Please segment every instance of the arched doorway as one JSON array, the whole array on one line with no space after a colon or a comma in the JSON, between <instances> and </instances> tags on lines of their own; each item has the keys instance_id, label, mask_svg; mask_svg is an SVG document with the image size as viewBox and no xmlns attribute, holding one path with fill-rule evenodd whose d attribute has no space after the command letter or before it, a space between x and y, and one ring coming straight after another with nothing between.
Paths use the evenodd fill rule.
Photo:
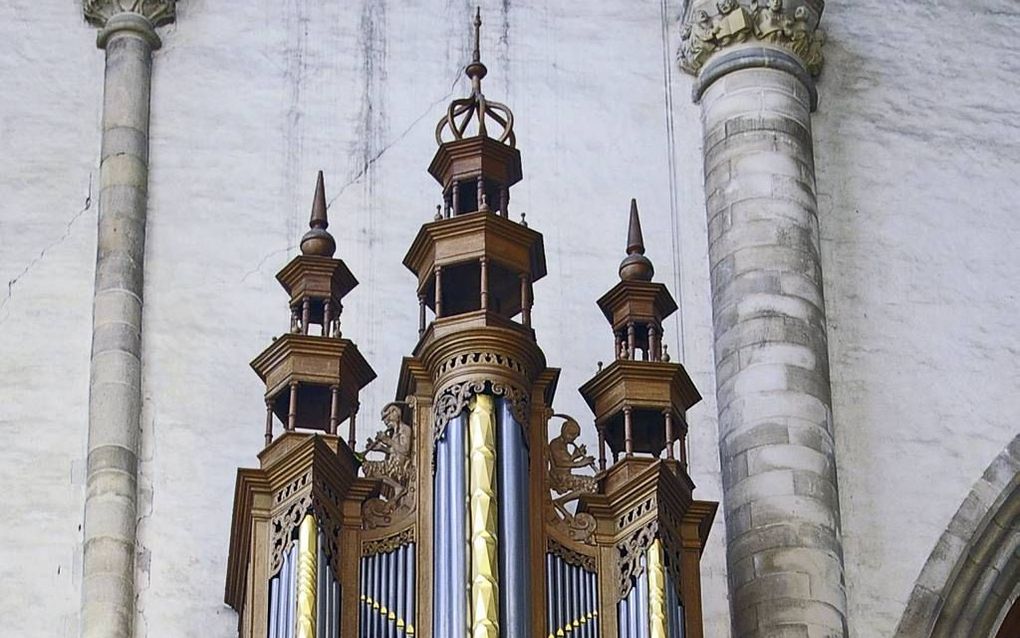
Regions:
<instances>
[{"instance_id":1,"label":"arched doorway","mask_svg":"<svg viewBox=\"0 0 1020 638\"><path fill-rule=\"evenodd\" d=\"M1002 623L995 638L1020 638L1020 600L1016 600L1013 604Z\"/></svg>"},{"instance_id":2,"label":"arched doorway","mask_svg":"<svg viewBox=\"0 0 1020 638\"><path fill-rule=\"evenodd\" d=\"M1020 638L1020 482L1020 435L992 462L968 495L933 550L919 577L895 634L896 638Z\"/></svg>"}]
</instances>

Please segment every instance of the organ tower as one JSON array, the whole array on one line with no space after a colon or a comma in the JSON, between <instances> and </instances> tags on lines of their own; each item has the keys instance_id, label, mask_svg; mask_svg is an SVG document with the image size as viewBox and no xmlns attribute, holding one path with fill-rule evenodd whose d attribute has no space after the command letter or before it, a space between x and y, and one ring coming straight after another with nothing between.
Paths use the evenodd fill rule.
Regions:
<instances>
[{"instance_id":1,"label":"organ tower","mask_svg":"<svg viewBox=\"0 0 1020 638\"><path fill-rule=\"evenodd\" d=\"M324 185L320 172L308 231L297 255L276 277L289 295L290 328L251 363L266 385L266 446L259 455L260 468L238 470L225 600L239 612L239 635L245 638L522 637L701 637L699 559L717 504L694 500L684 447L687 409L701 399L681 364L670 362L663 339L663 320L677 308L665 285L652 281L653 267L645 253L636 203L632 203L627 248L618 283L597 302L613 328L613 360L580 389L593 414L600 449L593 455L577 441L583 430L578 420L553 408L560 370L548 366L531 321L533 286L547 274L542 234L510 216L511 188L523 178L511 109L484 96L481 84L487 73L479 52L480 15L475 14L475 54L466 68L471 94L452 102L435 130L438 149L428 169L440 186L443 204L418 233L402 261L417 279L418 343L402 363L395 399L381 409L382 428L355 451L360 390L376 376L340 325L343 298L358 283L336 252L336 241L329 232Z\"/></svg>"}]
</instances>

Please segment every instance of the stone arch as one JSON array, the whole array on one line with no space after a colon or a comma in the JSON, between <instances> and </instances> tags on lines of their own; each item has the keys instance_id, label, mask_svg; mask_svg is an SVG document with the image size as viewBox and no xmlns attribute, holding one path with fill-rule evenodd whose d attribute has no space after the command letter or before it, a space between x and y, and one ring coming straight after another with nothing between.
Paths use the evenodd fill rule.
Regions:
<instances>
[{"instance_id":1,"label":"stone arch","mask_svg":"<svg viewBox=\"0 0 1020 638\"><path fill-rule=\"evenodd\" d=\"M895 638L993 638L1020 594L1020 434L993 461L967 496L930 555L919 576L896 632Z\"/></svg>"}]
</instances>

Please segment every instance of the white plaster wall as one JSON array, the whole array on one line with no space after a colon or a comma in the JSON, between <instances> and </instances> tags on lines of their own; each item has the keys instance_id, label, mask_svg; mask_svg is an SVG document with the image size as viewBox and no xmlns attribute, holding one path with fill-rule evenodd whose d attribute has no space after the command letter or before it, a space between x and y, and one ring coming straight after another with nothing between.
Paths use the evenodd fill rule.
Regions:
<instances>
[{"instance_id":1,"label":"white plaster wall","mask_svg":"<svg viewBox=\"0 0 1020 638\"><path fill-rule=\"evenodd\" d=\"M323 168L338 251L362 283L345 301L344 333L357 342L380 376L364 395L359 440L375 432L380 408L393 397L399 362L417 340L417 304L413 277L400 263L420 224L431 219L441 194L426 169L436 149L433 131L449 100L467 92L461 69L470 57L473 3L264 1L241 4L192 1L180 4L177 24L164 33L165 48L157 54L153 90L151 176L146 280L141 550L138 636L231 636L236 616L221 603L235 467L252 465L262 444L262 387L246 363L289 325L285 295L272 277L294 253L307 222L316 169ZM590 414L575 389L612 357L611 333L594 301L617 281L616 267L624 253L629 198L639 197L650 258L656 261L661 279L676 287L671 209L678 212L691 298L701 302L686 311L688 356L695 382L711 398L711 329L707 282L697 129L678 130L674 157L683 186L671 206L665 72L676 44L664 42L661 4L600 1L577 7L558 3L483 2L483 58L489 67L486 94L513 107L526 180L512 191L512 217L526 211L530 226L544 233L550 275L536 285L534 324L551 365L563 367L557 408L590 423ZM694 468L701 499L719 498L714 403L708 399L692 412ZM706 558L705 596L712 636L728 635L721 520ZM683 77L671 71L677 102L673 117L698 121ZM667 333L674 359L680 357L678 323Z\"/></svg>"},{"instance_id":2,"label":"white plaster wall","mask_svg":"<svg viewBox=\"0 0 1020 638\"><path fill-rule=\"evenodd\" d=\"M99 129L103 56L95 47L95 32L84 26L77 3L16 0L0 3L0 242L0 503L4 518L0 530L0 635L75 638L80 594L81 532L93 280L94 275L98 181Z\"/></svg>"},{"instance_id":3,"label":"white plaster wall","mask_svg":"<svg viewBox=\"0 0 1020 638\"><path fill-rule=\"evenodd\" d=\"M823 257L851 637L891 636L923 564L976 479L1017 433L1020 416L1020 269L1018 199L1020 192L1020 59L1020 8L1014 0L976 0L968 2L830 2L823 20L829 31L820 106L814 120Z\"/></svg>"},{"instance_id":4,"label":"white plaster wall","mask_svg":"<svg viewBox=\"0 0 1020 638\"><path fill-rule=\"evenodd\" d=\"M138 636L233 636L236 616L221 602L235 467L254 464L262 429L261 385L246 363L287 326L286 298L272 276L293 255L305 225L317 168L325 170L338 249L362 283L348 299L343 323L380 375L365 396L359 439L373 433L379 408L392 397L399 362L417 338L413 278L399 263L419 224L430 219L440 194L425 170L435 150L431 132L447 101L466 90L459 72L469 55L469 2L264 0L240 3L185 0L155 60L144 329L144 394ZM859 638L891 634L922 565L972 483L1017 430L1018 326L1017 188L1020 171L1020 108L1016 104L1018 10L1012 0L925 3L830 2L824 21L830 33L815 132L851 633ZM629 197L638 196L649 255L682 304L683 348L677 321L667 332L675 360L682 354L705 400L690 413L693 468L701 499L720 498L699 118L689 99L690 80L672 68L679 3L596 1L583 5L508 0L484 2L483 56L490 69L485 93L513 107L526 178L513 192L512 209L545 235L550 276L536 285L535 325L551 365L563 367L557 408L585 420L589 414L575 389L611 354L608 328L593 301L613 284L623 248ZM98 156L102 56L75 0L43 3L15 0L0 7L0 283L0 481L8 522L0 530L0 611L5 633L40 637L77 635L81 506L96 208L84 205ZM729 636L722 526L718 520L704 560L706 636Z\"/></svg>"}]
</instances>

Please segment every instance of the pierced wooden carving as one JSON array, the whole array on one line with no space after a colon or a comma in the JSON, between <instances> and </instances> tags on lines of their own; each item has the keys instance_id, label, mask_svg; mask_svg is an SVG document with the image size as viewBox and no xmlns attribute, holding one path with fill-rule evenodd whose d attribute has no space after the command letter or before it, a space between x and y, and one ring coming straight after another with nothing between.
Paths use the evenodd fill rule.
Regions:
<instances>
[{"instance_id":1,"label":"pierced wooden carving","mask_svg":"<svg viewBox=\"0 0 1020 638\"><path fill-rule=\"evenodd\" d=\"M570 549L550 538L547 544L547 551L552 554L562 559L567 563L573 565L578 566L587 571L592 572L596 572L596 560L594 556L590 556Z\"/></svg>"},{"instance_id":2,"label":"pierced wooden carving","mask_svg":"<svg viewBox=\"0 0 1020 638\"><path fill-rule=\"evenodd\" d=\"M449 385L438 393L434 408L435 416L433 430L434 441L441 439L449 422L463 411L472 396L488 391L497 396L501 396L507 399L514 418L526 431L529 418L530 395L525 391L508 383L482 378L478 378ZM488 355L509 361L507 357L490 353L478 353L479 357Z\"/></svg>"},{"instance_id":3,"label":"pierced wooden carving","mask_svg":"<svg viewBox=\"0 0 1020 638\"><path fill-rule=\"evenodd\" d=\"M324 551L336 576L340 574L339 557L339 546L340 526L328 510L313 494L309 493L296 499L282 512L272 518L270 525L270 543L271 557L269 574L270 578L276 575L282 566L283 557L296 540L295 533L306 514L313 513L323 534L325 544Z\"/></svg>"},{"instance_id":4,"label":"pierced wooden carving","mask_svg":"<svg viewBox=\"0 0 1020 638\"><path fill-rule=\"evenodd\" d=\"M414 543L416 539L415 531L413 527L409 527L398 533L384 538L363 543L361 554L363 556L369 556L391 552L407 544Z\"/></svg>"},{"instance_id":5,"label":"pierced wooden carving","mask_svg":"<svg viewBox=\"0 0 1020 638\"><path fill-rule=\"evenodd\" d=\"M659 529L659 519L651 519L615 546L619 554L618 561L618 570L619 576L617 592L618 600L626 597L638 578L642 576L646 568L640 560L657 536Z\"/></svg>"}]
</instances>

